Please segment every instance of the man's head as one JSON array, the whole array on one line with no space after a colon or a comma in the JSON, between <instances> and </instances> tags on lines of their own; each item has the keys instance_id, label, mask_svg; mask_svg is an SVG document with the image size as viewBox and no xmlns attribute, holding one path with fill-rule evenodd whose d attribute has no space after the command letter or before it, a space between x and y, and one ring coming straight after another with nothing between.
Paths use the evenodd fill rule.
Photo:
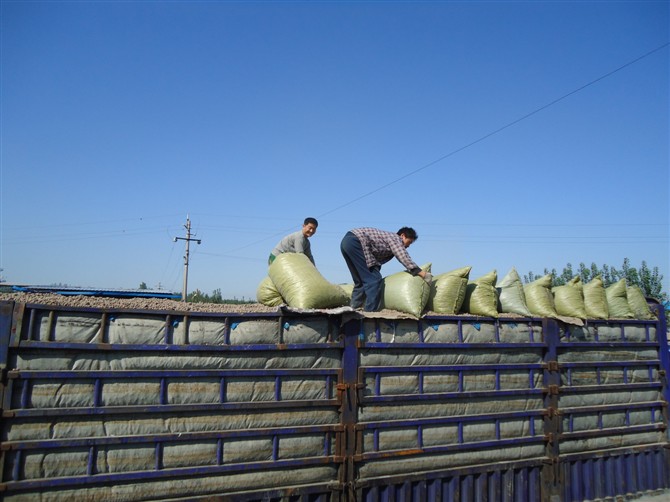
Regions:
<instances>
[{"instance_id":1,"label":"man's head","mask_svg":"<svg viewBox=\"0 0 670 502\"><path fill-rule=\"evenodd\" d=\"M302 231L303 235L308 238L315 234L318 226L318 222L315 218L309 217L305 219L303 224Z\"/></svg>"},{"instance_id":2,"label":"man's head","mask_svg":"<svg viewBox=\"0 0 670 502\"><path fill-rule=\"evenodd\" d=\"M403 227L398 230L397 234L401 237L404 247L407 248L416 240L418 239L418 235L414 229L410 227Z\"/></svg>"}]
</instances>

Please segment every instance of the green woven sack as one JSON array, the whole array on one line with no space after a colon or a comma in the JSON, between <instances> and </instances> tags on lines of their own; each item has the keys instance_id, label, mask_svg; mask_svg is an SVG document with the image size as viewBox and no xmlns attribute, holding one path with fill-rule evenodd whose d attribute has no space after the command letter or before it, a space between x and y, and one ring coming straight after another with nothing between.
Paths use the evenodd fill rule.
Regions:
<instances>
[{"instance_id":1,"label":"green woven sack","mask_svg":"<svg viewBox=\"0 0 670 502\"><path fill-rule=\"evenodd\" d=\"M467 287L469 274L471 270L472 266L466 266L433 277L433 279L430 289L430 296L427 309L440 314L454 315L458 313L464 301Z\"/></svg>"},{"instance_id":2,"label":"green woven sack","mask_svg":"<svg viewBox=\"0 0 670 502\"><path fill-rule=\"evenodd\" d=\"M579 277L575 277L571 281L564 285L555 287L551 290L554 297L554 302L556 311L559 315L573 317L582 319L586 319L587 316L584 302L582 285Z\"/></svg>"},{"instance_id":3,"label":"green woven sack","mask_svg":"<svg viewBox=\"0 0 670 502\"><path fill-rule=\"evenodd\" d=\"M344 290L337 285L327 281L305 255L301 253L282 253L276 257L269 268L269 276L282 297L290 307L306 309L321 309L339 307L349 304L349 300Z\"/></svg>"},{"instance_id":4,"label":"green woven sack","mask_svg":"<svg viewBox=\"0 0 670 502\"><path fill-rule=\"evenodd\" d=\"M465 297L461 311L471 314L492 317L498 317L497 302L497 292L495 286L497 279L497 272L494 270L475 280L468 283Z\"/></svg>"},{"instance_id":5,"label":"green woven sack","mask_svg":"<svg viewBox=\"0 0 670 502\"><path fill-rule=\"evenodd\" d=\"M624 278L606 287L605 291L609 314L609 319L630 319L634 317L634 315L629 305L626 292L626 283Z\"/></svg>"},{"instance_id":6,"label":"green woven sack","mask_svg":"<svg viewBox=\"0 0 670 502\"><path fill-rule=\"evenodd\" d=\"M540 278L524 286L524 291L528 307L530 311L534 316L545 317L557 317L558 315L555 308L553 296L551 292L552 277L550 273Z\"/></svg>"},{"instance_id":7,"label":"green woven sack","mask_svg":"<svg viewBox=\"0 0 670 502\"><path fill-rule=\"evenodd\" d=\"M583 293L586 313L588 319L609 319L609 312L607 300L602 280L600 276L597 276L588 283L583 285Z\"/></svg>"},{"instance_id":8,"label":"green woven sack","mask_svg":"<svg viewBox=\"0 0 670 502\"><path fill-rule=\"evenodd\" d=\"M530 317L532 315L527 305L522 282L515 268L513 267L508 273L498 284L496 288L498 295L498 310L502 313L512 313Z\"/></svg>"},{"instance_id":9,"label":"green woven sack","mask_svg":"<svg viewBox=\"0 0 670 502\"><path fill-rule=\"evenodd\" d=\"M352 283L348 283L346 284L338 284L339 287L344 291L348 298L349 302L350 302L353 293L353 289L354 285Z\"/></svg>"},{"instance_id":10,"label":"green woven sack","mask_svg":"<svg viewBox=\"0 0 670 502\"><path fill-rule=\"evenodd\" d=\"M277 289L269 276L266 276L259 285L257 289L257 301L262 304L267 306L274 307L284 304L284 300Z\"/></svg>"},{"instance_id":11,"label":"green woven sack","mask_svg":"<svg viewBox=\"0 0 670 502\"><path fill-rule=\"evenodd\" d=\"M423 280L420 276L414 276L406 271L401 271L384 278L383 301L383 308L391 309L411 314L418 318L420 317L428 302L430 294L430 285ZM428 264L421 267L425 271L430 272L432 264Z\"/></svg>"},{"instance_id":12,"label":"green woven sack","mask_svg":"<svg viewBox=\"0 0 670 502\"><path fill-rule=\"evenodd\" d=\"M644 294L639 286L634 285L627 287L627 298L629 306L634 315L635 319L647 320L656 318L655 317L648 304Z\"/></svg>"}]
</instances>

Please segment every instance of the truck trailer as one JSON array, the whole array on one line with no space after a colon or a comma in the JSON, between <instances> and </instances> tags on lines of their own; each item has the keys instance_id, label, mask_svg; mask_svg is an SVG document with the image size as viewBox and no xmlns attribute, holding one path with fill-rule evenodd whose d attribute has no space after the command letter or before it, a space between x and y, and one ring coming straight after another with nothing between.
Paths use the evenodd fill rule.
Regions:
<instances>
[{"instance_id":1,"label":"truck trailer","mask_svg":"<svg viewBox=\"0 0 670 502\"><path fill-rule=\"evenodd\" d=\"M625 500L670 490L668 425L669 367L666 318L662 306L651 301L654 319L586 319L580 326L553 318L427 314L419 318L341 309L302 310L280 307L213 306L209 311L188 310L185 303L160 300L139 307L131 302L63 304L34 295L6 295L0 302L0 353L2 417L0 423L0 497L6 501L164 501L168 500L373 502L382 501L549 501Z\"/></svg>"}]
</instances>

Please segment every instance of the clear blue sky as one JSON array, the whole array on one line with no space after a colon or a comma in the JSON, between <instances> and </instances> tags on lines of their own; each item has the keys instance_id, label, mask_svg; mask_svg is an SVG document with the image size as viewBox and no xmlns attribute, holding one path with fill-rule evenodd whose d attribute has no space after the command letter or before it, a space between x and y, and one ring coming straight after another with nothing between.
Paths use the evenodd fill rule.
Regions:
<instances>
[{"instance_id":1,"label":"clear blue sky","mask_svg":"<svg viewBox=\"0 0 670 502\"><path fill-rule=\"evenodd\" d=\"M42 285L58 283L85 287L134 288L141 284L181 292L184 246L186 216L201 244L191 244L189 288L210 293L219 287L224 297L255 298L257 285L267 274L266 257L282 235L298 230L305 216L317 217L321 225L311 241L318 269L332 283L352 282L338 246L348 229L367 225L395 231L402 226L414 226L420 237L409 251L418 264L432 263L434 274L472 265L471 280L496 269L501 279L513 266L522 274L584 263L620 267L627 256L636 268L644 261L659 268L669 291L669 5L668 1L440 2L12 1L1 1L1 166L0 263L2 278L11 283ZM382 268L383 276L402 270L395 260Z\"/></svg>"}]
</instances>

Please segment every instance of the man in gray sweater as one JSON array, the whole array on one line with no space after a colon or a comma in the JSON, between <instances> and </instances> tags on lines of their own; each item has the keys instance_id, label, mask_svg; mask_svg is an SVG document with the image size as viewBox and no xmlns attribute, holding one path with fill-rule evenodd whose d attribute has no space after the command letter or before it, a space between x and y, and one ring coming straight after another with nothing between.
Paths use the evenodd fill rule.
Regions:
<instances>
[{"instance_id":1,"label":"man in gray sweater","mask_svg":"<svg viewBox=\"0 0 670 502\"><path fill-rule=\"evenodd\" d=\"M301 231L294 232L282 238L269 255L268 264L269 266L280 253L302 253L306 255L313 264L315 264L311 251L310 243L308 239L315 234L318 226L318 222L315 218L309 217L304 220Z\"/></svg>"}]
</instances>

